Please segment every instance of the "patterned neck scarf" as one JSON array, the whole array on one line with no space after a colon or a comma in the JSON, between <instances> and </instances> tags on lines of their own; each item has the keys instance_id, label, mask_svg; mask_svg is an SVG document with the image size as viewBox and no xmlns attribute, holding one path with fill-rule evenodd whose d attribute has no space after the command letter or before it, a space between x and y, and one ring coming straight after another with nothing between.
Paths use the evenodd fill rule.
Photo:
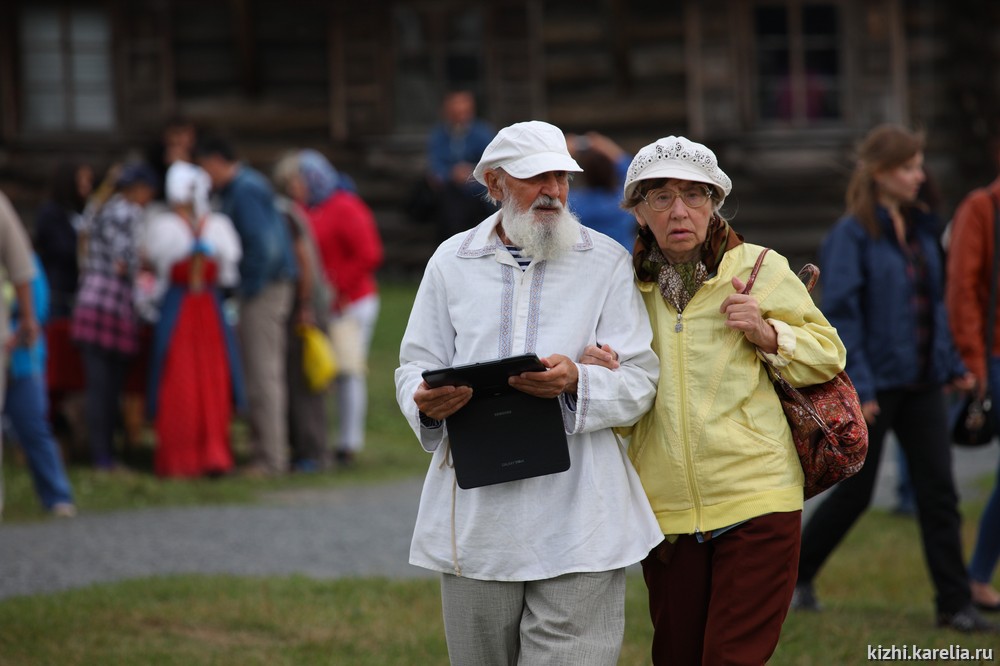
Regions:
<instances>
[{"instance_id":1,"label":"patterned neck scarf","mask_svg":"<svg viewBox=\"0 0 1000 666\"><path fill-rule=\"evenodd\" d=\"M656 282L660 292L666 302L674 306L681 313L709 276L716 272L725 252L743 243L743 238L731 228L727 221L715 214L710 222L705 241L702 246L699 260L671 264L663 254L649 228L641 225L633 254L633 263L638 279L644 282Z\"/></svg>"}]
</instances>

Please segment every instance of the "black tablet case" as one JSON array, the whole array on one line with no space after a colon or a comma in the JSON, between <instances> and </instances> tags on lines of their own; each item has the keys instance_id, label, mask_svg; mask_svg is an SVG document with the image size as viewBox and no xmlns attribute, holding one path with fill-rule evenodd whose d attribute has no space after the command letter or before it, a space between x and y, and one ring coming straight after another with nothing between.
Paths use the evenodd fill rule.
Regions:
<instances>
[{"instance_id":1,"label":"black tablet case","mask_svg":"<svg viewBox=\"0 0 1000 666\"><path fill-rule=\"evenodd\" d=\"M528 371L538 371L544 368L533 353L491 361L424 372L424 378L430 386L463 385L473 387L473 397L464 407L445 420L458 484L463 490L566 471L570 466L567 440L558 398L539 398L514 389L506 382L510 376Z\"/></svg>"}]
</instances>

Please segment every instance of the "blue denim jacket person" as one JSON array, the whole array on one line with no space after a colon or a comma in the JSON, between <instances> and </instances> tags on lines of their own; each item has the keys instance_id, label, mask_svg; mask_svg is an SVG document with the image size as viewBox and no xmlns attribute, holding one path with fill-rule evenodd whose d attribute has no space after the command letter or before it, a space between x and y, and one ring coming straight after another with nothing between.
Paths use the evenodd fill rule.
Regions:
<instances>
[{"instance_id":1,"label":"blue denim jacket person","mask_svg":"<svg viewBox=\"0 0 1000 666\"><path fill-rule=\"evenodd\" d=\"M820 266L823 272L821 309L835 327L848 350L846 370L857 390L862 403L876 399L876 391L925 383L944 384L966 372L952 341L943 299L944 282L943 257L937 234L940 225L935 215L914 211L913 231L923 251L931 294L931 341L926 376L919 376L917 329L912 302L915 295L913 282L907 276L907 259L896 237L887 211L880 207L877 211L881 232L878 238L871 237L853 215L841 218L824 241L820 253Z\"/></svg>"},{"instance_id":2,"label":"blue denim jacket person","mask_svg":"<svg viewBox=\"0 0 1000 666\"><path fill-rule=\"evenodd\" d=\"M294 280L298 275L289 230L276 205L274 193L266 179L257 171L245 165L241 165L234 178L221 189L222 211L231 218L240 236L243 251L239 266L240 278L239 292L245 298L251 298L260 292L269 283Z\"/></svg>"}]
</instances>

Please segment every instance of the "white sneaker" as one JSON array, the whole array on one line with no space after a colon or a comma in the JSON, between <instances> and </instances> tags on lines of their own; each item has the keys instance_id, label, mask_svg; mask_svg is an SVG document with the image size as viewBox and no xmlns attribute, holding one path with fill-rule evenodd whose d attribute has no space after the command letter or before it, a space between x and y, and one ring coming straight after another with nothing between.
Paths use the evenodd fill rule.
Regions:
<instances>
[{"instance_id":1,"label":"white sneaker","mask_svg":"<svg viewBox=\"0 0 1000 666\"><path fill-rule=\"evenodd\" d=\"M50 510L50 514L54 517L61 518L71 518L77 516L77 510L74 504L67 502L60 502L53 505Z\"/></svg>"}]
</instances>

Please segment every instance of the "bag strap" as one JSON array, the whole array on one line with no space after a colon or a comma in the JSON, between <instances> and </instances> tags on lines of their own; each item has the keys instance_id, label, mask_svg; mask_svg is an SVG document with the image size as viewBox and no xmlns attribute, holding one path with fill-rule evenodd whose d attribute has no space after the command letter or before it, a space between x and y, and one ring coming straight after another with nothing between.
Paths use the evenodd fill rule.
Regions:
<instances>
[{"instance_id":1,"label":"bag strap","mask_svg":"<svg viewBox=\"0 0 1000 666\"><path fill-rule=\"evenodd\" d=\"M764 248L758 257L742 292L744 294L749 294L753 285L755 282L765 256L770 250L770 248Z\"/></svg>"},{"instance_id":2,"label":"bag strap","mask_svg":"<svg viewBox=\"0 0 1000 666\"><path fill-rule=\"evenodd\" d=\"M821 272L817 265L810 263L805 263L796 275L803 283L807 291L811 293L817 282ZM771 248L765 248L760 254L757 259L746 284L743 294L749 294L752 287L756 279L763 262L764 257Z\"/></svg>"},{"instance_id":3,"label":"bag strap","mask_svg":"<svg viewBox=\"0 0 1000 666\"><path fill-rule=\"evenodd\" d=\"M768 360L764 352L756 347L758 356L769 371L775 384L788 396L792 399L818 424L825 434L832 436L832 431L811 402L796 388L791 385L783 376L778 368ZM771 249L766 247L759 255L743 290L742 294L749 294L761 267L765 256ZM819 273L819 269L811 264L807 264L800 273L800 278L804 272L808 278L806 285L810 291Z\"/></svg>"}]
</instances>

